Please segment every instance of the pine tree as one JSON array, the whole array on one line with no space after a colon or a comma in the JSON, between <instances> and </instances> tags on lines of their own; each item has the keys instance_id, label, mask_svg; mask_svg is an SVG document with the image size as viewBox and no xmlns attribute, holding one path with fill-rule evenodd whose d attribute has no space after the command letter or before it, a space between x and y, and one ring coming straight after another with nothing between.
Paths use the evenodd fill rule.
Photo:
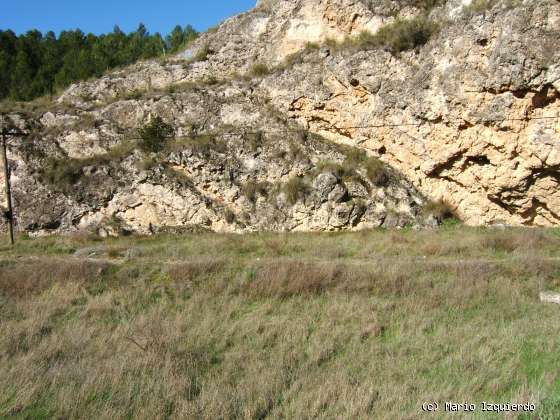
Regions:
<instances>
[{"instance_id":1,"label":"pine tree","mask_svg":"<svg viewBox=\"0 0 560 420\"><path fill-rule=\"evenodd\" d=\"M9 96L15 100L29 100L33 98L31 85L33 80L33 67L27 50L26 49L23 41L18 41L18 45L16 49L16 53L11 80L10 92Z\"/></svg>"},{"instance_id":2,"label":"pine tree","mask_svg":"<svg viewBox=\"0 0 560 420\"><path fill-rule=\"evenodd\" d=\"M177 25L167 37L166 39L168 47L172 52L176 51L183 45L184 41L184 32L181 26Z\"/></svg>"},{"instance_id":3,"label":"pine tree","mask_svg":"<svg viewBox=\"0 0 560 420\"><path fill-rule=\"evenodd\" d=\"M17 38L14 32L10 31L0 31L0 99L7 97L9 95L11 88L11 76L13 72L14 59L16 54L16 46Z\"/></svg>"},{"instance_id":4,"label":"pine tree","mask_svg":"<svg viewBox=\"0 0 560 420\"><path fill-rule=\"evenodd\" d=\"M43 39L41 47L41 66L37 73L37 78L40 79L43 87L43 93L46 93L52 96L54 92L55 77L60 67L60 58L59 47L56 36L53 32L48 32Z\"/></svg>"},{"instance_id":5,"label":"pine tree","mask_svg":"<svg viewBox=\"0 0 560 420\"><path fill-rule=\"evenodd\" d=\"M63 88L74 82L94 76L99 76L114 67L130 64L140 59L146 59L165 54L167 50L177 51L186 43L197 37L197 32L189 25L183 29L178 25L165 40L159 33L151 35L143 24L139 24L137 30L127 35L116 25L110 34L103 35L85 34L80 30L64 31L57 37L52 31L43 35L35 29L17 37L13 31L0 31L0 100L7 97L17 100L29 100L42 95L48 94L52 95L57 88Z\"/></svg>"}]
</instances>

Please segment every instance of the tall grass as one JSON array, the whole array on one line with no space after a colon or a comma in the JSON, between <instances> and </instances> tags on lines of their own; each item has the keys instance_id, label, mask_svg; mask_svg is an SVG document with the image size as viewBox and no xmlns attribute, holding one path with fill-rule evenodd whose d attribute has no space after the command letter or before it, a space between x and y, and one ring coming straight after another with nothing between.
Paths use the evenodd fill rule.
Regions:
<instances>
[{"instance_id":1,"label":"tall grass","mask_svg":"<svg viewBox=\"0 0 560 420\"><path fill-rule=\"evenodd\" d=\"M555 373L560 366L557 307L539 303L538 292L560 287L560 231L554 230L509 229L502 230L455 227L434 231L365 231L360 233L219 235L132 237L99 240L86 235L35 239L19 238L15 249L0 246L0 417L7 418L370 418L421 418L423 401L534 402L540 411L533 415L551 419L560 407L556 394L560 384Z\"/></svg>"}]
</instances>

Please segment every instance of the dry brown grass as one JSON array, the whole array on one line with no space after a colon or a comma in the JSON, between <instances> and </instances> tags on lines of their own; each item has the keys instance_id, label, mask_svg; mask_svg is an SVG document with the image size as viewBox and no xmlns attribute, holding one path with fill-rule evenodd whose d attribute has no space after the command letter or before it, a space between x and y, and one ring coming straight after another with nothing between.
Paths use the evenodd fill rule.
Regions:
<instances>
[{"instance_id":1,"label":"dry brown grass","mask_svg":"<svg viewBox=\"0 0 560 420\"><path fill-rule=\"evenodd\" d=\"M67 260L47 259L44 258L18 262L12 261L0 261L0 293L10 296L15 296L22 297L31 293L41 293L56 284L73 283L78 283L83 285L90 284L97 281L101 281L110 267L109 263L93 261L65 259Z\"/></svg>"},{"instance_id":2,"label":"dry brown grass","mask_svg":"<svg viewBox=\"0 0 560 420\"><path fill-rule=\"evenodd\" d=\"M169 277L170 281L179 282L192 281L202 276L211 276L221 272L225 268L226 262L219 258L203 258L205 259L200 259L169 264L166 272Z\"/></svg>"},{"instance_id":3,"label":"dry brown grass","mask_svg":"<svg viewBox=\"0 0 560 420\"><path fill-rule=\"evenodd\" d=\"M558 307L540 304L537 293L560 286L560 234L554 230L508 229L504 231L458 227L432 232L407 230L330 234L191 235L91 240L86 236L18 240L16 249L0 248L0 418L48 419L53 418L248 418L422 418L422 401L529 401L537 403L541 418L555 418L558 408L560 353Z\"/></svg>"}]
</instances>

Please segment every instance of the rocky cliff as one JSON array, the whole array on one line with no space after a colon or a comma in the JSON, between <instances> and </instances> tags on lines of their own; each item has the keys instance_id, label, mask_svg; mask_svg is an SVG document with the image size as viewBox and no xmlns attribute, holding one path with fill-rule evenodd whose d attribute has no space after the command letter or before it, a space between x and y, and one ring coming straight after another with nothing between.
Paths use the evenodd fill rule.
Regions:
<instances>
[{"instance_id":1,"label":"rocky cliff","mask_svg":"<svg viewBox=\"0 0 560 420\"><path fill-rule=\"evenodd\" d=\"M333 230L436 223L444 210L428 203L443 201L465 222L473 225L499 223L552 226L560 224L560 59L560 2L551 0L518 1L510 0L442 1L432 0L262 0L253 11L232 18L207 33L178 56L138 64L71 87L53 103L11 111L9 119L28 134L9 141L18 228L36 232L85 229L140 232L205 228L218 231L287 230ZM143 149L141 130L159 117L172 131L157 151Z\"/></svg>"}]
</instances>

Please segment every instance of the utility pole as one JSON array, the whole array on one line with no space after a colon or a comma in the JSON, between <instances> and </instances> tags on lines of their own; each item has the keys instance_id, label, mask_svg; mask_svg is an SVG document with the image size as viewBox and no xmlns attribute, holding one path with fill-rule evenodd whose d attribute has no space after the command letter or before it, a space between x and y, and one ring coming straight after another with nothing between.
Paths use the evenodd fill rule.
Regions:
<instances>
[{"instance_id":1,"label":"utility pole","mask_svg":"<svg viewBox=\"0 0 560 420\"><path fill-rule=\"evenodd\" d=\"M0 134L2 143L2 147L1 147L5 181L5 192L7 204L7 214L8 224L10 239L10 244L13 246L15 242L14 239L13 212L11 192L10 177L10 171L8 163L7 154L6 137L6 133L3 124L2 125ZM2 117L2 123L4 123L4 121Z\"/></svg>"}]
</instances>

